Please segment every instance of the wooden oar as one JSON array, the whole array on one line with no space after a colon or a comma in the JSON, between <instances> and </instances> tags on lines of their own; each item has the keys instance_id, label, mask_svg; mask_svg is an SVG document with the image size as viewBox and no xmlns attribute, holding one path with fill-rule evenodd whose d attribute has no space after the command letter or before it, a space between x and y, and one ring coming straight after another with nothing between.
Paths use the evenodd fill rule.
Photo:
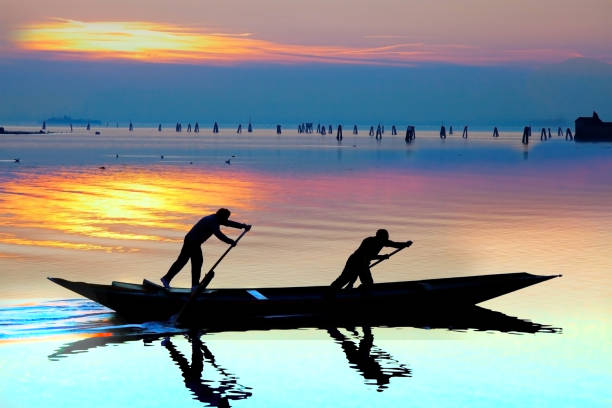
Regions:
<instances>
[{"instance_id":1,"label":"wooden oar","mask_svg":"<svg viewBox=\"0 0 612 408\"><path fill-rule=\"evenodd\" d=\"M185 311L202 290L205 289L214 277L214 270L218 265L230 251L240 240L244 236L248 230L246 228L238 237L235 241L235 245L229 247L221 256L211 268L196 288L192 291L190 296L176 316L175 322L179 322L181 318Z\"/></svg>"},{"instance_id":2,"label":"wooden oar","mask_svg":"<svg viewBox=\"0 0 612 408\"><path fill-rule=\"evenodd\" d=\"M395 254L406 248L411 245L412 245L412 241L410 245L399 248L398 248L387 255L390 257ZM376 265L389 258L385 258L387 259L380 259L372 263L369 267L371 268Z\"/></svg>"}]
</instances>

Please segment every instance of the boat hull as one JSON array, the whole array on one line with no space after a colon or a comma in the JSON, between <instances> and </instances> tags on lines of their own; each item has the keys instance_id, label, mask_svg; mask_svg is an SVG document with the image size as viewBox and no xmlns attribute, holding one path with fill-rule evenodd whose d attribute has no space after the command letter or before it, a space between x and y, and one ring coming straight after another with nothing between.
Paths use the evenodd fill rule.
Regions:
<instances>
[{"instance_id":1,"label":"boat hull","mask_svg":"<svg viewBox=\"0 0 612 408\"><path fill-rule=\"evenodd\" d=\"M408 314L431 313L451 307L475 305L482 302L555 277L534 275L526 273L490 275L375 284L366 290L359 288L334 292L328 287L254 288L226 289L207 289L192 301L181 317L181 323L188 326L208 327L221 326L227 323L250 322L265 319L289 320L318 318L337 321L347 317L377 315L383 314L391 318ZM116 282L110 285L75 282L59 278L48 278L53 282L116 311L120 316L131 321L168 320L178 313L190 297L188 289L165 289L151 285L144 285Z\"/></svg>"}]
</instances>

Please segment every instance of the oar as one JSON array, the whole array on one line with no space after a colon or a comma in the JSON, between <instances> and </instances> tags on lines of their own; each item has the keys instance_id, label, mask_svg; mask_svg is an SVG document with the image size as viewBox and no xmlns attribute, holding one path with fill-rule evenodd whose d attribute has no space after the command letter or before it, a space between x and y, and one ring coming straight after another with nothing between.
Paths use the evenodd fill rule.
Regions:
<instances>
[{"instance_id":1,"label":"oar","mask_svg":"<svg viewBox=\"0 0 612 408\"><path fill-rule=\"evenodd\" d=\"M218 265L230 251L240 240L244 236L248 230L246 228L238 237L235 241L235 245L231 246L227 249L210 269L203 279L196 288L192 292L189 298L185 303L177 315L175 321L179 322L181 318L185 311L202 290L205 289L214 277L214 270Z\"/></svg>"},{"instance_id":2,"label":"oar","mask_svg":"<svg viewBox=\"0 0 612 408\"><path fill-rule=\"evenodd\" d=\"M382 259L380 259L372 263L369 267L371 268L383 261L387 259L393 255L397 253L411 245L412 245L412 241L411 244L407 246L402 247L395 250L388 254L388 258Z\"/></svg>"}]
</instances>

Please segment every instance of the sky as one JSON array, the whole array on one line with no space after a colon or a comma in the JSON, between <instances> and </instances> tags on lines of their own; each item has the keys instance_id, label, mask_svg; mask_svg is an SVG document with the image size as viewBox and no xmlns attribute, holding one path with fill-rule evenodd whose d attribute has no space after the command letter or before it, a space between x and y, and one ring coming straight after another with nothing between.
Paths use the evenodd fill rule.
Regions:
<instances>
[{"instance_id":1,"label":"sky","mask_svg":"<svg viewBox=\"0 0 612 408\"><path fill-rule=\"evenodd\" d=\"M148 0L0 0L0 50L2 54L0 88L13 103L0 105L0 121L38 120L56 114L87 115L109 120L133 119L153 122L179 116L205 111L227 120L253 114L265 121L288 120L325 113L350 120L402 116L408 111L423 120L442 120L439 115L462 116L469 120L518 121L530 118L570 118L594 109L612 114L612 110L604 95L609 95L612 54L612 2L605 0L568 1L564 0L518 1L464 0L410 1L388 0L374 1L178 0L174 1ZM203 92L220 96L214 106L203 102L191 113L181 101L183 94L201 98ZM81 97L73 90L75 82L101 97ZM525 104L525 98L558 99L557 106L547 101ZM134 92L122 100L104 95L125 93L125 85ZM507 103L491 103L491 96L508 95ZM465 103L483 115L464 114ZM550 92L551 82L570 88ZM413 106L405 100L414 100L416 94L422 103ZM295 107L294 113L285 112L288 103ZM568 103L568 97L579 97L575 104Z\"/></svg>"}]
</instances>

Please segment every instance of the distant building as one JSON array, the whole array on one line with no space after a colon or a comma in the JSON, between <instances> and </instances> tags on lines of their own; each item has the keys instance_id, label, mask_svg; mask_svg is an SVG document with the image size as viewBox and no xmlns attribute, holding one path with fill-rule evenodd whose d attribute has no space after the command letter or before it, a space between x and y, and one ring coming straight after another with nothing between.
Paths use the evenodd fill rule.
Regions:
<instances>
[{"instance_id":1,"label":"distant building","mask_svg":"<svg viewBox=\"0 0 612 408\"><path fill-rule=\"evenodd\" d=\"M575 120L575 131L574 140L579 141L587 141L591 142L602 141L612 141L612 122L603 122L599 117L596 112L593 112L593 117L580 117Z\"/></svg>"}]
</instances>

